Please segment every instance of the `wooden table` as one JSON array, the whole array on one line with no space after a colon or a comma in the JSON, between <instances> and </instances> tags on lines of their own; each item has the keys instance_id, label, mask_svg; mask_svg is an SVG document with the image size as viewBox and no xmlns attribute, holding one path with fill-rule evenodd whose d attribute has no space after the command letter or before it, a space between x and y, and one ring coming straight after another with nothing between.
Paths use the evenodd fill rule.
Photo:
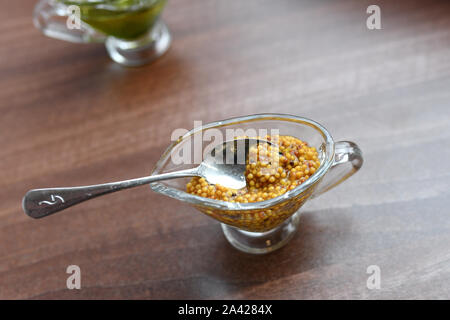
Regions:
<instances>
[{"instance_id":1,"label":"wooden table","mask_svg":"<svg viewBox=\"0 0 450 320\"><path fill-rule=\"evenodd\" d=\"M450 298L450 3L446 1L376 1L381 8L382 30L367 30L366 23L368 1L352 0L329 1L271 0L170 0L163 16L175 37L169 53L157 61L143 68L128 69L111 62L101 44L77 45L47 38L32 26L31 14L35 1L12 1L0 13L0 153L0 298L65 299L139 299L196 298L309 299ZM246 255L232 248L225 239L217 222L181 203L152 192L146 186L99 198L42 220L33 220L22 213L21 198L29 188L92 184L147 175L169 143L174 128L192 128L194 120L211 121L260 112L290 113L316 119L329 129L337 140L354 140L364 150L365 164L359 173L339 187L304 206L298 233L285 248L265 256ZM66 289L66 267L75 264L81 267L81 290ZM366 285L369 265L381 267L381 288L369 290Z\"/></svg>"}]
</instances>

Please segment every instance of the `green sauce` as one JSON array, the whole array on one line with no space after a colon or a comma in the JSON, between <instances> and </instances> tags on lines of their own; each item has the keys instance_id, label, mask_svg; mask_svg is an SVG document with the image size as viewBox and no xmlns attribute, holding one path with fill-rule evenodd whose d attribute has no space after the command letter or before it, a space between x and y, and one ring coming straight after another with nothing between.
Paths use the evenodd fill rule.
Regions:
<instances>
[{"instance_id":1,"label":"green sauce","mask_svg":"<svg viewBox=\"0 0 450 320\"><path fill-rule=\"evenodd\" d=\"M117 38L129 40L138 38L150 30L159 16L166 3L167 0L77 0L58 0L67 5L76 5L80 7L81 15L81 20L98 30L106 34Z\"/></svg>"}]
</instances>

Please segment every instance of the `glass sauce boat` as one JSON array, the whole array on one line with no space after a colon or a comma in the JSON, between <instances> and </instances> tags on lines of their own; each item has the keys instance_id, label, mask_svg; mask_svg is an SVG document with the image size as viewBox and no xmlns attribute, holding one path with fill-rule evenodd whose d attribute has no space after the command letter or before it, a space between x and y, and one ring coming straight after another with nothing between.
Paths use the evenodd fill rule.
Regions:
<instances>
[{"instance_id":1,"label":"glass sauce boat","mask_svg":"<svg viewBox=\"0 0 450 320\"><path fill-rule=\"evenodd\" d=\"M300 208L308 199L312 199L334 187L351 176L359 170L363 163L362 152L355 143L347 141L334 142L329 132L317 122L297 116L281 114L259 114L229 119L208 124L193 129L171 144L157 163L151 174L157 174L194 167L197 164L174 164L171 155L179 152L185 147L187 143L191 144L195 136L212 136L211 131L220 132L226 137L226 129L243 130L278 130L280 135L289 135L300 139L315 147L319 154L320 166L314 174L302 184L278 197L264 201L251 203L236 203L221 201L190 194L185 191L189 178L156 182L149 185L154 191L190 204L198 210L222 223L222 228L226 238L235 248L248 253L259 254L269 253L285 245L295 233L299 225ZM212 143L201 138L196 141L202 144L202 151Z\"/></svg>"},{"instance_id":2,"label":"glass sauce boat","mask_svg":"<svg viewBox=\"0 0 450 320\"><path fill-rule=\"evenodd\" d=\"M171 36L167 27L160 18L167 0L40 0L34 8L33 19L34 25L47 36L66 41L77 43L87 43L100 42L105 44L108 54L115 62L127 66L139 66L147 63L157 58L166 52L171 42Z\"/></svg>"}]
</instances>

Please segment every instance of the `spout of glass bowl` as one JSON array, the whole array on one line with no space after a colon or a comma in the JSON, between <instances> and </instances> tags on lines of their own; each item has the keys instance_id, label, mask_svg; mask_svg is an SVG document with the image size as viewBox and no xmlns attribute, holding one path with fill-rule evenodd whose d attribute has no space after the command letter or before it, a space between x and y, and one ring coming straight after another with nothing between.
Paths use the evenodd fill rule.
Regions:
<instances>
[{"instance_id":1,"label":"spout of glass bowl","mask_svg":"<svg viewBox=\"0 0 450 320\"><path fill-rule=\"evenodd\" d=\"M35 6L33 14L33 22L36 28L40 30L46 36L57 39L75 43L83 43L104 42L107 37L103 34L98 32L80 20L80 8L74 4L69 6L55 0L41 0Z\"/></svg>"}]
</instances>

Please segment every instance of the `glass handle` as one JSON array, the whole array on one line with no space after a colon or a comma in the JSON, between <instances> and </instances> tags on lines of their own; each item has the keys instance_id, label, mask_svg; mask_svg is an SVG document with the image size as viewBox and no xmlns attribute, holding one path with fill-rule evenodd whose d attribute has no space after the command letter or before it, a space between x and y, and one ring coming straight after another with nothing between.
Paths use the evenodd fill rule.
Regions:
<instances>
[{"instance_id":1,"label":"glass handle","mask_svg":"<svg viewBox=\"0 0 450 320\"><path fill-rule=\"evenodd\" d=\"M319 184L311 197L314 198L320 195L338 185L357 172L363 166L363 159L362 152L358 146L354 142L346 141L342 141L335 143L335 151L334 162Z\"/></svg>"},{"instance_id":2,"label":"glass handle","mask_svg":"<svg viewBox=\"0 0 450 320\"><path fill-rule=\"evenodd\" d=\"M55 0L40 0L34 9L33 16L34 25L46 35L46 36L58 39L76 43L105 42L106 36L96 31L80 20L76 21L76 6L68 6Z\"/></svg>"}]
</instances>

